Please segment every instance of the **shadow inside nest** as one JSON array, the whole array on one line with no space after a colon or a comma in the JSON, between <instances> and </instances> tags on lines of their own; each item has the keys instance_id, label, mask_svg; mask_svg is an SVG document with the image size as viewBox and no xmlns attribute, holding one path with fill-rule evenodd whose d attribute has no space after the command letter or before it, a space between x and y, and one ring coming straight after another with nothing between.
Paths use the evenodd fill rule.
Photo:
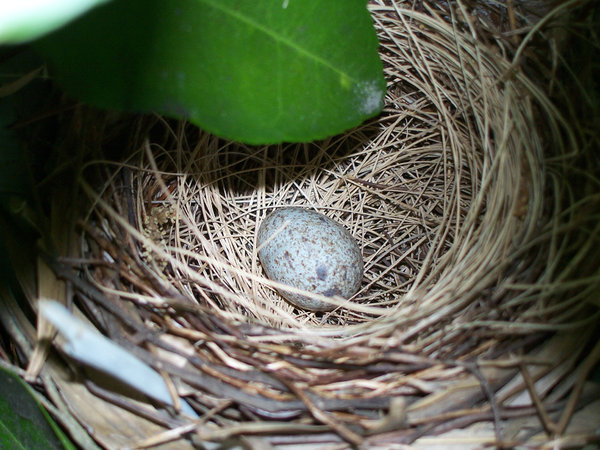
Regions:
<instances>
[{"instance_id":1,"label":"shadow inside nest","mask_svg":"<svg viewBox=\"0 0 600 450\"><path fill-rule=\"evenodd\" d=\"M313 178L316 172L332 170L342 160L351 156L355 150L368 144L380 131L377 123L379 119L375 118L354 129L324 140L307 143L283 143L278 145L260 146L253 146L226 140L206 133L189 123L172 123L178 129L172 129L167 139L152 140L159 135L165 135L165 127L170 128L169 122L155 124L155 129L149 131L149 139L153 144L153 148L161 148L160 152L153 152L153 157L159 170L184 174L194 179L199 185L215 184L221 192L233 195L244 195L263 190L272 190L283 179L288 182L302 183L305 178Z\"/></svg>"}]
</instances>

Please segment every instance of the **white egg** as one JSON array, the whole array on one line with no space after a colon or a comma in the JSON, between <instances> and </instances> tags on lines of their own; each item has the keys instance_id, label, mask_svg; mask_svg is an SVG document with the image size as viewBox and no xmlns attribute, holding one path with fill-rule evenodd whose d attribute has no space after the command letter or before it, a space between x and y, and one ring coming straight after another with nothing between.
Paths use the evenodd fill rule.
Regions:
<instances>
[{"instance_id":1,"label":"white egg","mask_svg":"<svg viewBox=\"0 0 600 450\"><path fill-rule=\"evenodd\" d=\"M328 297L337 295L347 299L358 291L363 277L363 263L360 249L350 232L338 223L319 213L297 207L286 207L275 211L265 218L259 228L257 237L258 255L267 277L283 284ZM334 309L335 305L307 296L289 292L282 289L278 292L290 302L300 308L316 311L328 311Z\"/></svg>"}]
</instances>

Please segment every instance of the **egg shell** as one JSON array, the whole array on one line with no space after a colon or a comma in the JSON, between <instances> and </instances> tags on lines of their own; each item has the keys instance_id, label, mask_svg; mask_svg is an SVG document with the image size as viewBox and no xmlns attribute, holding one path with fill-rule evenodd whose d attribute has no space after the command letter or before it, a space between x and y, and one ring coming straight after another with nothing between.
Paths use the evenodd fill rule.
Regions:
<instances>
[{"instance_id":1,"label":"egg shell","mask_svg":"<svg viewBox=\"0 0 600 450\"><path fill-rule=\"evenodd\" d=\"M347 299L355 294L360 287L363 275L363 263L360 249L350 232L340 224L317 212L297 207L286 207L275 211L265 218L259 228L257 236L258 255L267 277L275 281L310 292L330 297L337 295ZM334 305L321 300L294 293L278 290L283 297L296 306L304 309L316 311L328 311L334 309Z\"/></svg>"}]
</instances>

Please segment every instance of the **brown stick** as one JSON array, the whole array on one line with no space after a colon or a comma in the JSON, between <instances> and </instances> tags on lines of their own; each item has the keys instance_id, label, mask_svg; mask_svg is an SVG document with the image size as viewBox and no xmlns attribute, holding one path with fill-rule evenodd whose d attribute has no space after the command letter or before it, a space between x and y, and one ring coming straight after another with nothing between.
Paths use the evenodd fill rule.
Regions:
<instances>
[{"instance_id":1,"label":"brown stick","mask_svg":"<svg viewBox=\"0 0 600 450\"><path fill-rule=\"evenodd\" d=\"M539 396L535 387L535 384L525 364L521 364L521 372L526 385L531 397L531 398L545 430L550 434L554 433L556 430L556 426L550 418Z\"/></svg>"},{"instance_id":2,"label":"brown stick","mask_svg":"<svg viewBox=\"0 0 600 450\"><path fill-rule=\"evenodd\" d=\"M347 441L356 446L362 445L363 438L349 429L344 425L335 420L330 414L328 414L316 406L314 402L303 392L303 390L293 383L286 383L290 389L306 406L315 419L328 426L339 434L343 438Z\"/></svg>"},{"instance_id":3,"label":"brown stick","mask_svg":"<svg viewBox=\"0 0 600 450\"><path fill-rule=\"evenodd\" d=\"M598 342L581 365L580 367L580 371L566 406L556 427L556 434L560 435L564 433L575 410L584 385L590 372L600 359L600 342Z\"/></svg>"}]
</instances>

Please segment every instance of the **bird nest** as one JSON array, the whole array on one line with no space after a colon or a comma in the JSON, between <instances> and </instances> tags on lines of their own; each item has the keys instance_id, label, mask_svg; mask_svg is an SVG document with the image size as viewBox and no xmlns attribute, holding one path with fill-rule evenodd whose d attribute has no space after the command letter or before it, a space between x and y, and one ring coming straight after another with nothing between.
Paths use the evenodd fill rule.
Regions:
<instances>
[{"instance_id":1,"label":"bird nest","mask_svg":"<svg viewBox=\"0 0 600 450\"><path fill-rule=\"evenodd\" d=\"M177 447L231 441L251 446L348 445L389 448L392 444L423 443L467 426L483 444L526 441L533 437L510 425L537 413L550 434L564 432L575 410L565 395L577 389L579 378L568 378L559 367L575 367L581 356L597 317L584 300L598 287L598 277L586 270L576 273L596 244L586 244L573 225L578 217L567 192L568 149L578 146L555 107L521 69L517 60L504 56L502 45L482 45L463 8L446 17L434 9L418 10L399 2L373 2L370 7L381 44L380 52L388 85L382 115L344 134L316 143L253 147L225 141L187 124L143 117L131 157L123 163L92 161L82 170L79 185L92 205L78 224L77 254L49 262L55 272L71 286L78 315L163 377L171 399L150 405L138 395L107 387L88 372L85 390L70 382L60 386L72 412L102 446L150 446L173 441ZM277 283L267 279L257 258L256 231L267 213L284 206L300 206L322 213L344 225L356 239L364 259L364 278L359 292L349 300L333 298L336 308L328 313L298 310L276 292ZM576 330L584 344L575 352L577 337L549 338L549 332ZM125 383L144 393L142 379ZM550 414L567 410L555 424Z\"/></svg>"}]
</instances>

